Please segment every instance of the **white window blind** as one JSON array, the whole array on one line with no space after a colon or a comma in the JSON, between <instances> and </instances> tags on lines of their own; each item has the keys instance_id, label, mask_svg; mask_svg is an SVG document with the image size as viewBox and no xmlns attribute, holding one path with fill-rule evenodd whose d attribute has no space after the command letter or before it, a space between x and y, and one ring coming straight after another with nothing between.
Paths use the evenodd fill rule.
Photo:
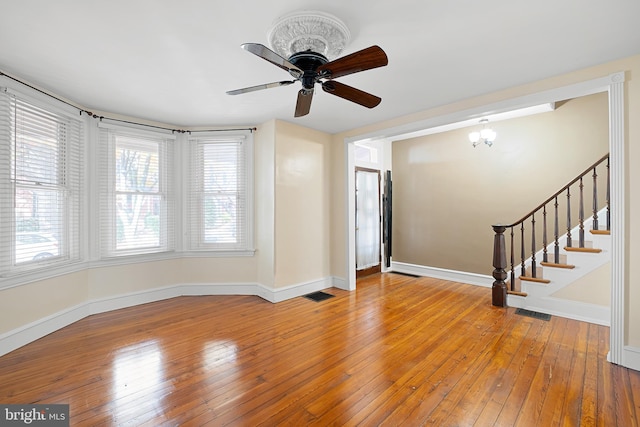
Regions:
<instances>
[{"instance_id":1,"label":"white window blind","mask_svg":"<svg viewBox=\"0 0 640 427\"><path fill-rule=\"evenodd\" d=\"M164 134L149 132L139 132L115 126L100 126L99 166L100 170L100 227L101 255L107 257L162 252L174 250L174 194L172 190L172 164L171 160L172 138Z\"/></svg>"},{"instance_id":2,"label":"white window blind","mask_svg":"<svg viewBox=\"0 0 640 427\"><path fill-rule=\"evenodd\" d=\"M0 275L4 277L14 274L78 261L81 257L80 235L83 201L82 177L83 173L83 125L80 120L72 118L53 107L39 105L4 90L0 94Z\"/></svg>"},{"instance_id":3,"label":"white window blind","mask_svg":"<svg viewBox=\"0 0 640 427\"><path fill-rule=\"evenodd\" d=\"M190 176L187 203L188 240L187 245L189 250L231 251L251 249L250 223L249 166L251 152L250 139L242 135L228 137L212 136L193 136L188 139L190 155Z\"/></svg>"}]
</instances>

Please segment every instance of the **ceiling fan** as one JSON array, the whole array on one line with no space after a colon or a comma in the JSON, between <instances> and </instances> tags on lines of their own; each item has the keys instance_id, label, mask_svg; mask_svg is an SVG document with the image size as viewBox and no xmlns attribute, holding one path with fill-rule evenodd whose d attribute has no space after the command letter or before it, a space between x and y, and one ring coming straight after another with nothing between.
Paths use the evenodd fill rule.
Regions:
<instances>
[{"instance_id":1,"label":"ceiling fan","mask_svg":"<svg viewBox=\"0 0 640 427\"><path fill-rule=\"evenodd\" d=\"M247 43L240 46L244 49L287 71L294 79L258 85L230 91L226 94L236 95L259 90L290 85L300 80L302 87L298 93L294 117L301 117L309 113L316 83L320 83L322 88L326 92L369 108L374 108L381 102L381 98L332 79L347 75L388 65L388 59L384 51L378 46L372 46L343 57L330 61L322 54L309 50L292 54L287 60L262 44Z\"/></svg>"}]
</instances>

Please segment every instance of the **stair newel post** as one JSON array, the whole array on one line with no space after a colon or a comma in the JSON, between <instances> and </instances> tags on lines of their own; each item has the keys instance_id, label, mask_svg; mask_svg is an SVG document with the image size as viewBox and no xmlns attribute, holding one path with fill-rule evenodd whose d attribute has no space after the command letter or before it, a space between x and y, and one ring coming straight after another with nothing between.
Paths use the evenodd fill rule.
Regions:
<instances>
[{"instance_id":1,"label":"stair newel post","mask_svg":"<svg viewBox=\"0 0 640 427\"><path fill-rule=\"evenodd\" d=\"M580 195L579 198L579 247L583 249L585 245L584 222L584 203L583 190L584 186L582 177L580 177L579 182Z\"/></svg>"},{"instance_id":2,"label":"stair newel post","mask_svg":"<svg viewBox=\"0 0 640 427\"><path fill-rule=\"evenodd\" d=\"M597 186L597 176L596 167L594 167L592 176L593 178L593 212L592 229L596 230L599 229L598 218L597 211L598 213L598 209Z\"/></svg>"},{"instance_id":3,"label":"stair newel post","mask_svg":"<svg viewBox=\"0 0 640 427\"><path fill-rule=\"evenodd\" d=\"M607 166L606 164L607 172L606 197L606 230L610 231L611 222L610 219L610 165L609 161L610 162L609 158L607 158Z\"/></svg>"},{"instance_id":4,"label":"stair newel post","mask_svg":"<svg viewBox=\"0 0 640 427\"><path fill-rule=\"evenodd\" d=\"M542 234L543 242L543 262L548 262L548 254L547 247L548 243L547 238L547 218L546 205L544 205L543 208L543 236Z\"/></svg>"},{"instance_id":5,"label":"stair newel post","mask_svg":"<svg viewBox=\"0 0 640 427\"><path fill-rule=\"evenodd\" d=\"M505 281L507 274L505 268L507 267L506 258L506 253L504 233L506 227L502 225L493 225L492 227L495 233L494 238L493 265L494 269L492 274L495 280L492 287L492 305L500 307L507 307L507 289Z\"/></svg>"},{"instance_id":6,"label":"stair newel post","mask_svg":"<svg viewBox=\"0 0 640 427\"><path fill-rule=\"evenodd\" d=\"M568 247L572 247L571 226L571 201L570 188L567 188L567 231L566 246Z\"/></svg>"},{"instance_id":7,"label":"stair newel post","mask_svg":"<svg viewBox=\"0 0 640 427\"><path fill-rule=\"evenodd\" d=\"M558 206L559 206L558 202L558 198L556 195L554 205L555 210L554 225L554 263L559 265L559 225Z\"/></svg>"},{"instance_id":8,"label":"stair newel post","mask_svg":"<svg viewBox=\"0 0 640 427\"><path fill-rule=\"evenodd\" d=\"M535 227L535 211L531 216L531 250L532 254L531 259L531 277L536 278L537 276L536 269L537 271L536 255L535 257L536 250Z\"/></svg>"},{"instance_id":9,"label":"stair newel post","mask_svg":"<svg viewBox=\"0 0 640 427\"><path fill-rule=\"evenodd\" d=\"M510 228L510 236L511 240L510 247L510 266L511 270L510 285L512 291L516 290L515 287L515 261L514 252L515 254L514 247L514 228L512 225Z\"/></svg>"},{"instance_id":10,"label":"stair newel post","mask_svg":"<svg viewBox=\"0 0 640 427\"><path fill-rule=\"evenodd\" d=\"M521 235L520 239L521 247L521 274L522 276L526 276L525 260L525 242L524 236L525 238L524 227L524 220L521 224Z\"/></svg>"}]
</instances>

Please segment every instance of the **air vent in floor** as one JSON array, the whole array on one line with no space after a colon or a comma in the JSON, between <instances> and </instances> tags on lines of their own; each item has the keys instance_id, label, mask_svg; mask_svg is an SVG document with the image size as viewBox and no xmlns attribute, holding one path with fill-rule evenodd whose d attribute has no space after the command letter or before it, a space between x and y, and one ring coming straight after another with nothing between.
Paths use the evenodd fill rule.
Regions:
<instances>
[{"instance_id":1,"label":"air vent in floor","mask_svg":"<svg viewBox=\"0 0 640 427\"><path fill-rule=\"evenodd\" d=\"M321 291L318 292L316 292L309 294L303 296L306 298L317 302L322 301L333 297L335 296Z\"/></svg>"},{"instance_id":2,"label":"air vent in floor","mask_svg":"<svg viewBox=\"0 0 640 427\"><path fill-rule=\"evenodd\" d=\"M537 312L520 308L517 308L515 313L519 315L530 317L543 320L548 321L551 319L551 315Z\"/></svg>"}]
</instances>

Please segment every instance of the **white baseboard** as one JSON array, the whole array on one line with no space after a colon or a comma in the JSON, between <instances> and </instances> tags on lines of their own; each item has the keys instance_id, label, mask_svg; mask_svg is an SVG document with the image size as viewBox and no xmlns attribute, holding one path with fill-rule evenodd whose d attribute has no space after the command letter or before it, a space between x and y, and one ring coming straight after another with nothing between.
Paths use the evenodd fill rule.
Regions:
<instances>
[{"instance_id":1,"label":"white baseboard","mask_svg":"<svg viewBox=\"0 0 640 427\"><path fill-rule=\"evenodd\" d=\"M89 312L88 315L92 315L115 310L162 300L182 296L180 285L172 285L168 286L124 294L107 297L89 301L85 303Z\"/></svg>"},{"instance_id":2,"label":"white baseboard","mask_svg":"<svg viewBox=\"0 0 640 427\"><path fill-rule=\"evenodd\" d=\"M332 277L332 281L333 287L340 289L349 291L348 281L346 279L337 277L333 276L335 277Z\"/></svg>"},{"instance_id":3,"label":"white baseboard","mask_svg":"<svg viewBox=\"0 0 640 427\"><path fill-rule=\"evenodd\" d=\"M14 350L84 318L91 315L181 296L214 295L254 295L274 303L297 297L332 287L337 278L328 277L283 288L269 288L257 283L241 283L219 284L204 283L190 284L179 284L92 300L64 310L15 329L0 335L0 357Z\"/></svg>"},{"instance_id":4,"label":"white baseboard","mask_svg":"<svg viewBox=\"0 0 640 427\"><path fill-rule=\"evenodd\" d=\"M76 306L66 309L26 325L17 328L4 334L0 335L0 356L4 355L16 349L32 342L47 335L84 318L90 315L88 304L81 304Z\"/></svg>"},{"instance_id":5,"label":"white baseboard","mask_svg":"<svg viewBox=\"0 0 640 427\"><path fill-rule=\"evenodd\" d=\"M391 271L394 272L402 273L447 280L484 287L492 287L494 280L492 276L478 274L432 267L392 261L391 264Z\"/></svg>"},{"instance_id":6,"label":"white baseboard","mask_svg":"<svg viewBox=\"0 0 640 427\"><path fill-rule=\"evenodd\" d=\"M267 292L265 296L259 295L268 300L275 303L283 301L332 287L333 285L333 280L331 277L327 277L313 281L298 284L282 288L270 289L264 288Z\"/></svg>"},{"instance_id":7,"label":"white baseboard","mask_svg":"<svg viewBox=\"0 0 640 427\"><path fill-rule=\"evenodd\" d=\"M623 350L623 366L640 372L640 348L637 347L625 346Z\"/></svg>"}]
</instances>

